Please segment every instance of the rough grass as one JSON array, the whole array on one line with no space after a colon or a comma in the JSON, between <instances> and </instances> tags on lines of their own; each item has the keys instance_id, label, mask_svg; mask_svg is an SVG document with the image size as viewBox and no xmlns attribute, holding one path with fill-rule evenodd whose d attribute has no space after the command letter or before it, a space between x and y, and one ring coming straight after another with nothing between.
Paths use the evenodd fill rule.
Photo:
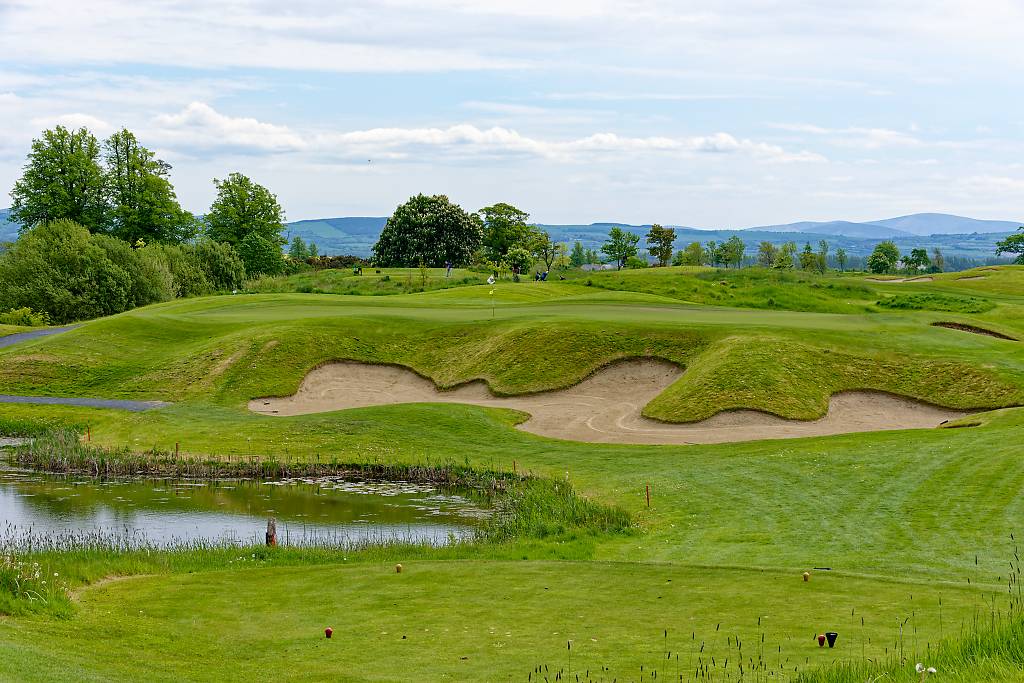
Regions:
<instances>
[{"instance_id":1,"label":"rough grass","mask_svg":"<svg viewBox=\"0 0 1024 683\"><path fill-rule=\"evenodd\" d=\"M447 276L444 268L429 268L422 271L417 268L392 268L378 269L364 266L363 275L354 275L351 269L329 269L303 272L287 276L263 277L246 283L245 291L253 293L310 293L317 294L382 295L404 294L486 283L487 275L463 269L453 269L451 276Z\"/></svg>"},{"instance_id":2,"label":"rough grass","mask_svg":"<svg viewBox=\"0 0 1024 683\"><path fill-rule=\"evenodd\" d=\"M943 311L965 313L983 313L991 310L996 307L993 302L973 297L957 297L941 294L928 293L922 294L896 295L879 300L877 305L883 308L891 309Z\"/></svg>"},{"instance_id":3,"label":"rough grass","mask_svg":"<svg viewBox=\"0 0 1024 683\"><path fill-rule=\"evenodd\" d=\"M763 309L779 309L828 313L861 313L869 311L877 295L874 289L855 280L798 271L781 271L753 268L733 270L679 267L645 269L571 274L571 282L587 282L594 287L650 293L698 304Z\"/></svg>"}]
</instances>

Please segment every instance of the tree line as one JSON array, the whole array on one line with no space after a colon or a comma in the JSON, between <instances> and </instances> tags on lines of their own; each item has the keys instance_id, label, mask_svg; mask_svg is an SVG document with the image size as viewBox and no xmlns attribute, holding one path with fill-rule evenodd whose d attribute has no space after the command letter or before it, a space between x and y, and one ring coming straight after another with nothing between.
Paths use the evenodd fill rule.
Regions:
<instances>
[{"instance_id":1,"label":"tree line","mask_svg":"<svg viewBox=\"0 0 1024 683\"><path fill-rule=\"evenodd\" d=\"M12 189L11 220L19 224L19 238L0 255L0 311L34 312L37 320L62 322L104 315L171 298L235 290L248 278L282 273L318 256L318 248L296 236L285 255L284 211L274 194L242 173L232 173L223 179L213 179L215 198L206 214L198 217L180 207L170 176L171 166L145 147L129 129L120 130L101 141L85 127L73 130L59 125L33 140L22 173Z\"/></svg>"}]
</instances>

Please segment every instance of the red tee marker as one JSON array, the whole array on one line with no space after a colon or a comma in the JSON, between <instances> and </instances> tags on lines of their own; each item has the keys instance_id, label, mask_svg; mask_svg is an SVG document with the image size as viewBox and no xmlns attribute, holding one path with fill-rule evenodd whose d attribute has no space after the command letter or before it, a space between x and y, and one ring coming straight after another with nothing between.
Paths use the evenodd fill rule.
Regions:
<instances>
[{"instance_id":1,"label":"red tee marker","mask_svg":"<svg viewBox=\"0 0 1024 683\"><path fill-rule=\"evenodd\" d=\"M331 627L327 627L326 629L325 627L325 635L327 639L331 638L333 633L333 629Z\"/></svg>"}]
</instances>

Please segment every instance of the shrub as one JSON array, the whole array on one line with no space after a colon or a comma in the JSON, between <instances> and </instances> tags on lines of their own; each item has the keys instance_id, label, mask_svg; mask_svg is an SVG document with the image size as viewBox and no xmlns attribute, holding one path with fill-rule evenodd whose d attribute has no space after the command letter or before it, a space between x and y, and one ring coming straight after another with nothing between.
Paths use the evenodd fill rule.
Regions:
<instances>
[{"instance_id":1,"label":"shrub","mask_svg":"<svg viewBox=\"0 0 1024 683\"><path fill-rule=\"evenodd\" d=\"M104 235L93 235L93 241L104 250L111 261L120 265L129 275L130 283L128 298L129 308L169 300L174 297L174 287L173 278L165 263L161 260L153 257L144 249L135 250L125 241Z\"/></svg>"},{"instance_id":2,"label":"shrub","mask_svg":"<svg viewBox=\"0 0 1024 683\"><path fill-rule=\"evenodd\" d=\"M87 229L71 221L61 220L36 226L23 233L18 241L0 257L0 311L26 307L47 313L54 322L63 323L121 312L129 308L132 287L131 276L122 266L112 261L105 250L91 238Z\"/></svg>"},{"instance_id":3,"label":"shrub","mask_svg":"<svg viewBox=\"0 0 1024 683\"><path fill-rule=\"evenodd\" d=\"M173 292L175 297L201 296L212 292L212 287L192 248L184 246L161 244L146 246L147 250L152 249L153 258L161 259L172 276L173 282Z\"/></svg>"},{"instance_id":4,"label":"shrub","mask_svg":"<svg viewBox=\"0 0 1024 683\"><path fill-rule=\"evenodd\" d=\"M229 291L240 289L245 279L245 267L241 257L236 249L229 244L216 242L208 239L199 242L193 249L198 265L204 273L207 281L214 290L223 291Z\"/></svg>"},{"instance_id":5,"label":"shrub","mask_svg":"<svg viewBox=\"0 0 1024 683\"><path fill-rule=\"evenodd\" d=\"M0 324L23 326L45 326L50 324L48 315L44 312L36 312L28 307L17 308L4 313L0 313Z\"/></svg>"}]
</instances>

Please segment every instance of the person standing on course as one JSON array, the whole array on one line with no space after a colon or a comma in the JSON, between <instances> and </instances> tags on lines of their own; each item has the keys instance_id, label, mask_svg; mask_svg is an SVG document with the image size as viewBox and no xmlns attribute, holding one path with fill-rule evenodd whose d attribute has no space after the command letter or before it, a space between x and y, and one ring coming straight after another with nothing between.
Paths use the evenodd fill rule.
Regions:
<instances>
[{"instance_id":1,"label":"person standing on course","mask_svg":"<svg viewBox=\"0 0 1024 683\"><path fill-rule=\"evenodd\" d=\"M445 262L446 272L446 278L450 277L453 266L452 262L449 260Z\"/></svg>"}]
</instances>

